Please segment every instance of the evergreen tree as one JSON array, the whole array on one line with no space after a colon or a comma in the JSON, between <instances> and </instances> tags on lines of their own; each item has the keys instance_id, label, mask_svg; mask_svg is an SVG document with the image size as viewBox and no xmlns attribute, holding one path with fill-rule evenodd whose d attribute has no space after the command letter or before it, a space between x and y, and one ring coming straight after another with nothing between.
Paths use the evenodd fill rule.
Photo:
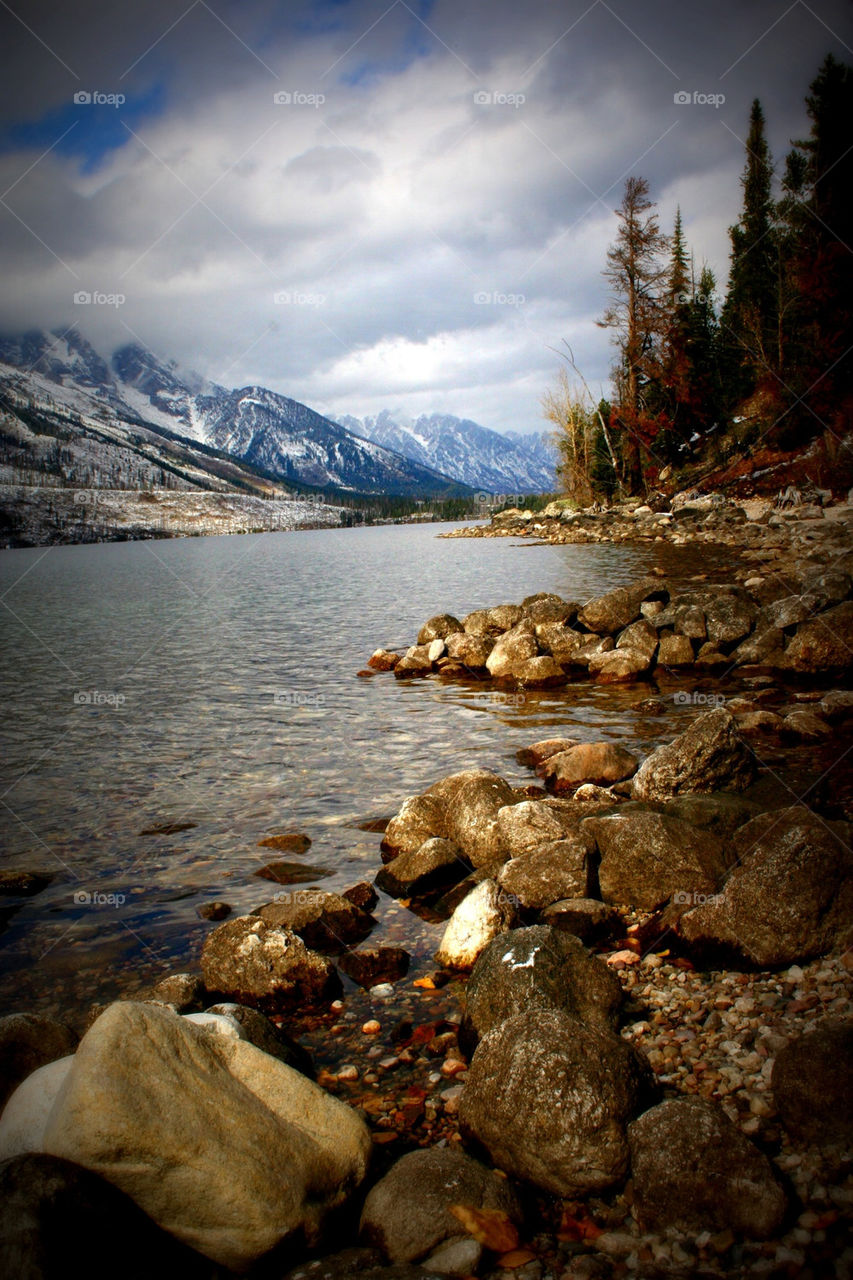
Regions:
<instances>
[{"instance_id":1,"label":"evergreen tree","mask_svg":"<svg viewBox=\"0 0 853 1280\"><path fill-rule=\"evenodd\" d=\"M768 375L772 365L777 332L776 311L777 279L773 234L772 163L765 136L764 116L759 99L752 104L746 148L747 158L742 180L743 206L739 222L730 228L731 262L728 292L722 316L730 389L734 404L750 395L762 384L769 387L773 381Z\"/></svg>"},{"instance_id":2,"label":"evergreen tree","mask_svg":"<svg viewBox=\"0 0 853 1280\"><path fill-rule=\"evenodd\" d=\"M664 297L668 266L660 260L667 247L667 238L660 231L654 203L650 200L648 183L644 178L627 179L623 200L617 212L619 226L615 244L608 250L605 276L611 287L612 301L599 325L614 330L619 357L615 375L617 395L610 422L619 433L624 482L629 491L640 491L643 481L643 455L656 436L659 426L650 390L656 383L666 311Z\"/></svg>"}]
</instances>

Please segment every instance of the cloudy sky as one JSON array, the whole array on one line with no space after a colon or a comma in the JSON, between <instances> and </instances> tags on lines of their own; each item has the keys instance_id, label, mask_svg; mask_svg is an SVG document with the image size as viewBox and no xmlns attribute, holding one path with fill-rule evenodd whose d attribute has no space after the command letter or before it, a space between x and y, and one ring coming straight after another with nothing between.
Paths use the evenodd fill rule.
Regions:
<instances>
[{"instance_id":1,"label":"cloudy sky","mask_svg":"<svg viewBox=\"0 0 853 1280\"><path fill-rule=\"evenodd\" d=\"M738 215L748 104L760 97L779 169L791 139L807 132L803 98L825 53L853 61L850 0L644 0L330 0L313 4L294 0L0 0L0 41L6 55L0 130L0 329L77 325L103 351L134 339L228 386L262 382L328 414L442 411L472 418L494 429L542 430L540 397L560 365L551 349L568 339L594 388L607 379L612 354L607 333L595 326L607 299L601 271L626 176L646 175L667 229L679 203L698 266L707 260L724 281L728 255L727 227Z\"/></svg>"}]
</instances>

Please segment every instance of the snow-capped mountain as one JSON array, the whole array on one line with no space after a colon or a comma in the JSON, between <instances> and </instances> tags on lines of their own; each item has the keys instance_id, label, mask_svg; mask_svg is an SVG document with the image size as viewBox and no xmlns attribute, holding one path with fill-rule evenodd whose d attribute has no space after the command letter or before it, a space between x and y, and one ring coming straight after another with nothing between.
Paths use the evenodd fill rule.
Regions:
<instances>
[{"instance_id":1,"label":"snow-capped mountain","mask_svg":"<svg viewBox=\"0 0 853 1280\"><path fill-rule=\"evenodd\" d=\"M433 468L357 435L290 398L257 386L231 390L179 370L173 362L164 362L143 347L133 343L117 350L108 364L76 330L53 333L36 332L0 341L0 362L53 387L52 398L69 408L85 406L90 413L93 398L100 403L102 413L158 426L177 435L226 452L288 481L357 493L415 497L450 497L466 495L462 484Z\"/></svg>"},{"instance_id":2,"label":"snow-capped mountain","mask_svg":"<svg viewBox=\"0 0 853 1280\"><path fill-rule=\"evenodd\" d=\"M519 433L503 435L469 420L441 414L421 415L414 421L384 410L376 416L361 419L347 416L338 420L343 427L481 491L505 495L554 491L556 485L555 456L549 456L539 435L527 437Z\"/></svg>"}]
</instances>

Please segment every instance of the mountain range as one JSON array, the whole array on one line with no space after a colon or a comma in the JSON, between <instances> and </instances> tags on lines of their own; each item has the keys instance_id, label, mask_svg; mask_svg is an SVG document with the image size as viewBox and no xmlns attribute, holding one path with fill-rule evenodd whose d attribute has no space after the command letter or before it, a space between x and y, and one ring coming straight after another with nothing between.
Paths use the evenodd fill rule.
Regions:
<instances>
[{"instance_id":1,"label":"mountain range","mask_svg":"<svg viewBox=\"0 0 853 1280\"><path fill-rule=\"evenodd\" d=\"M0 339L0 390L14 384L16 397L29 394L32 403L89 415L106 422L141 425L206 447L260 469L283 482L327 491L425 498L465 497L475 490L502 495L538 492L554 488L553 464L540 436L508 438L468 420L442 415L424 415L411 423L386 411L373 418L346 417L337 423L297 401L255 384L232 390L181 369L134 342L115 349L108 362L76 328L60 332L31 331L25 335Z\"/></svg>"}]
</instances>

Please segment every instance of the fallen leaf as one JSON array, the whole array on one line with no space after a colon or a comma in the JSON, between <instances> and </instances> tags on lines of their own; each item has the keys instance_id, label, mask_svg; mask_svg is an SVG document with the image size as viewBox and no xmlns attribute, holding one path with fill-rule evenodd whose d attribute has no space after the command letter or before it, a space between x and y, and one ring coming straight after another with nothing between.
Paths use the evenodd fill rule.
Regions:
<instances>
[{"instance_id":1,"label":"fallen leaf","mask_svg":"<svg viewBox=\"0 0 853 1280\"><path fill-rule=\"evenodd\" d=\"M519 1249L508 1251L497 1259L499 1266L509 1269L516 1269L536 1259L537 1255L529 1250Z\"/></svg>"},{"instance_id":2,"label":"fallen leaf","mask_svg":"<svg viewBox=\"0 0 853 1280\"><path fill-rule=\"evenodd\" d=\"M435 990L436 988L432 978L428 977L415 979L413 986L427 990Z\"/></svg>"},{"instance_id":3,"label":"fallen leaf","mask_svg":"<svg viewBox=\"0 0 853 1280\"><path fill-rule=\"evenodd\" d=\"M464 1227L465 1231L481 1244L498 1254L503 1254L517 1249L519 1241L518 1232L508 1215L501 1210L491 1209L480 1209L464 1205L452 1205L450 1211Z\"/></svg>"}]
</instances>

